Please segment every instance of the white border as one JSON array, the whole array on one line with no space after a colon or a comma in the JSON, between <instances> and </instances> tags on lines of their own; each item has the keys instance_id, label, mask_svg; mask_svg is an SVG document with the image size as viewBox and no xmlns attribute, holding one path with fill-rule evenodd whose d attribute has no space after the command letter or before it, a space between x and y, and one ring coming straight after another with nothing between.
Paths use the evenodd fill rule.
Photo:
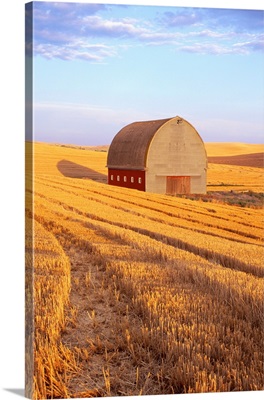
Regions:
<instances>
[{"instance_id":1,"label":"white border","mask_svg":"<svg viewBox=\"0 0 264 400\"><path fill-rule=\"evenodd\" d=\"M1 298L1 346L0 397L5 400L18 399L24 387L24 7L26 0L5 0L1 7L1 74L1 94L2 98L1 127L1 216L1 286L0 290ZM150 1L144 0L87 1L79 0L79 2L86 3L130 4L141 5L158 5L227 8L264 9L264 0L212 0L208 1L192 0L154 0ZM251 399L261 399L261 392L238 392L234 393L154 396L143 396L148 400L158 400L162 398L178 400L199 400L203 399L208 400L247 400L249 395ZM75 1L63 0L69 2Z\"/></svg>"}]
</instances>

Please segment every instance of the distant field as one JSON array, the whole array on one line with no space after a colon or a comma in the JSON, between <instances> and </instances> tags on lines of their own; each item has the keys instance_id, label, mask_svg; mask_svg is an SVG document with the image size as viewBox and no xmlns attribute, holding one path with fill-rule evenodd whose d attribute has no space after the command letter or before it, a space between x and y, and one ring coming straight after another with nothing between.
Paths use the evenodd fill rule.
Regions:
<instances>
[{"instance_id":1,"label":"distant field","mask_svg":"<svg viewBox=\"0 0 264 400\"><path fill-rule=\"evenodd\" d=\"M223 156L231 156L258 153L263 153L264 151L264 144L257 144L239 143L233 142L235 143L216 142L212 143L210 142L206 142L205 145L208 157Z\"/></svg>"},{"instance_id":2,"label":"distant field","mask_svg":"<svg viewBox=\"0 0 264 400\"><path fill-rule=\"evenodd\" d=\"M206 143L205 145L206 147L208 158L209 163L221 164L232 165L245 166L263 168L264 166L264 145L253 144L233 143Z\"/></svg>"},{"instance_id":3,"label":"distant field","mask_svg":"<svg viewBox=\"0 0 264 400\"><path fill-rule=\"evenodd\" d=\"M208 159L208 168L207 191L231 191L245 191L249 190L260 193L263 193L263 168L264 144L231 143L205 143Z\"/></svg>"},{"instance_id":4,"label":"distant field","mask_svg":"<svg viewBox=\"0 0 264 400\"><path fill-rule=\"evenodd\" d=\"M264 153L264 144L256 144L240 143L236 142L232 143L228 142L229 143L221 142L206 142L205 145L208 157L219 156L230 156L246 154L260 153ZM106 152L108 151L109 145L89 146L82 146L66 144L54 144L61 147L72 148L84 150L92 150Z\"/></svg>"},{"instance_id":5,"label":"distant field","mask_svg":"<svg viewBox=\"0 0 264 400\"><path fill-rule=\"evenodd\" d=\"M34 147L34 177L26 175L26 215L28 227L34 219L34 250L29 230L26 243L28 259L26 298L29 305L33 296L35 315L35 326L38 330L32 334L35 362L31 378L28 374L28 391L32 390L34 399L114 396L263 390L264 381L263 368L263 211L259 206L249 207L249 200L233 205L224 198L216 199L224 192L233 198L237 195L261 197L263 190L263 169L257 167L209 163L208 176L208 195L200 198L187 198L153 194L107 185L106 149L36 143ZM208 144L208 156L215 157L259 153L263 151L255 145L231 144L218 145ZM34 265L34 286L30 292L30 270L32 249ZM29 154L30 144L26 143L26 148Z\"/></svg>"},{"instance_id":6,"label":"distant field","mask_svg":"<svg viewBox=\"0 0 264 400\"><path fill-rule=\"evenodd\" d=\"M208 159L209 163L222 164L230 165L247 166L253 167L262 168L264 167L264 153L254 153L250 154L242 155L230 156L226 156L208 157Z\"/></svg>"}]
</instances>

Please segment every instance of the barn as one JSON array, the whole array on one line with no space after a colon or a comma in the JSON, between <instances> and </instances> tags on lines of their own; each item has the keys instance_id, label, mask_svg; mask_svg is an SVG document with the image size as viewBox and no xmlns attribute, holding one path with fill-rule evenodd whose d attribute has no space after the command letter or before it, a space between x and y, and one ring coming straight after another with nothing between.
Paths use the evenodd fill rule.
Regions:
<instances>
[{"instance_id":1,"label":"barn","mask_svg":"<svg viewBox=\"0 0 264 400\"><path fill-rule=\"evenodd\" d=\"M120 186L139 190L149 192L174 195L179 194L193 194L198 193L202 194L206 193L207 156L204 144L202 139L194 127L189 122L178 116L173 118L149 121L131 123L120 130L113 139L109 148L107 160L108 176L108 184L113 185Z\"/></svg>"}]
</instances>

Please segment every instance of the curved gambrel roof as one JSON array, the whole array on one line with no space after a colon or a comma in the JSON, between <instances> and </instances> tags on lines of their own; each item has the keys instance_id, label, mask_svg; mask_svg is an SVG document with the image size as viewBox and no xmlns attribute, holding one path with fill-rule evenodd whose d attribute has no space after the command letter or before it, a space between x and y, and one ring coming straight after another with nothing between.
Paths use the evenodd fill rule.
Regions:
<instances>
[{"instance_id":1,"label":"curved gambrel roof","mask_svg":"<svg viewBox=\"0 0 264 400\"><path fill-rule=\"evenodd\" d=\"M131 123L120 130L113 139L108 152L107 163L107 168L118 169L128 169L143 170L146 166L146 159L149 146L151 141L155 134L162 126L173 118L166 119Z\"/></svg>"}]
</instances>

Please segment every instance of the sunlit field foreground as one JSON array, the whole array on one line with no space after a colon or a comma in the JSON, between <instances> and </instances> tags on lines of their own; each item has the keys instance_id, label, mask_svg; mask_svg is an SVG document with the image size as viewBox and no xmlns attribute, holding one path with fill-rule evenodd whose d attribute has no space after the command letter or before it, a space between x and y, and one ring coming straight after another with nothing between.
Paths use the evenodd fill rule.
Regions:
<instances>
[{"instance_id":1,"label":"sunlit field foreground","mask_svg":"<svg viewBox=\"0 0 264 400\"><path fill-rule=\"evenodd\" d=\"M37 143L34 146L33 183L30 176L26 177L26 209L27 227L33 226L33 235L28 227L26 241L27 355L27 368L26 393L35 399L138 395L205 392L263 390L263 212L261 208L227 204L223 201L208 201L206 197L194 199L152 194L106 185L106 152ZM209 164L208 179L208 190L240 190L261 193L263 189L263 169L245 166ZM26 144L29 155L30 144Z\"/></svg>"}]
</instances>

